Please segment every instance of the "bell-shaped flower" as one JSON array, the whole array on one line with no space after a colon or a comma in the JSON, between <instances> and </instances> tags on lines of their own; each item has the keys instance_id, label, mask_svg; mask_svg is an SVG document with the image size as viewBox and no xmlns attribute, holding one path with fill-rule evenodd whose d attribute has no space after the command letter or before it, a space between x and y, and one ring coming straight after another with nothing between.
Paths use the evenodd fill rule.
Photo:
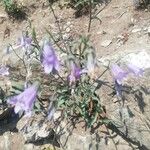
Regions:
<instances>
[{"instance_id":1,"label":"bell-shaped flower","mask_svg":"<svg viewBox=\"0 0 150 150\"><path fill-rule=\"evenodd\" d=\"M76 80L80 79L80 77L82 73L81 69L73 62L71 62L71 71L69 77L68 75L68 79L70 83L71 84L76 82Z\"/></svg>"},{"instance_id":2,"label":"bell-shaped flower","mask_svg":"<svg viewBox=\"0 0 150 150\"><path fill-rule=\"evenodd\" d=\"M60 67L58 59L53 48L49 42L45 42L43 48L43 50L41 56L41 61L44 68L45 73L49 74L49 73L53 72L51 73L56 73L54 72L59 71L59 67Z\"/></svg>"},{"instance_id":3,"label":"bell-shaped flower","mask_svg":"<svg viewBox=\"0 0 150 150\"><path fill-rule=\"evenodd\" d=\"M128 64L128 66L127 64L129 72L133 73L135 76L142 76L144 72L144 70L132 64Z\"/></svg>"},{"instance_id":4,"label":"bell-shaped flower","mask_svg":"<svg viewBox=\"0 0 150 150\"><path fill-rule=\"evenodd\" d=\"M0 75L5 76L5 75L9 75L9 71L8 70L10 69L5 66L0 66Z\"/></svg>"},{"instance_id":5,"label":"bell-shaped flower","mask_svg":"<svg viewBox=\"0 0 150 150\"><path fill-rule=\"evenodd\" d=\"M34 105L34 103L36 99L38 88L38 86L37 85L33 85L23 91L22 93L16 96L13 96L8 99L7 103L11 104L11 105L15 106L14 110L16 114L17 113L20 111L25 111L26 116L27 115L31 115L32 109Z\"/></svg>"},{"instance_id":6,"label":"bell-shaped flower","mask_svg":"<svg viewBox=\"0 0 150 150\"><path fill-rule=\"evenodd\" d=\"M117 65L114 64L113 66L112 64L111 71L115 81L119 84L121 84L123 80L123 79L127 77L128 73L122 69Z\"/></svg>"}]
</instances>

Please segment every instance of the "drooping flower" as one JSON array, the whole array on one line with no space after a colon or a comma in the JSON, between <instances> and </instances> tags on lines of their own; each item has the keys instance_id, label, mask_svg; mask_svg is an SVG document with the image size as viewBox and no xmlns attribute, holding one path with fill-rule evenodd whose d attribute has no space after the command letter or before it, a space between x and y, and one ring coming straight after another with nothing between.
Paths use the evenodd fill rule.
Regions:
<instances>
[{"instance_id":1,"label":"drooping flower","mask_svg":"<svg viewBox=\"0 0 150 150\"><path fill-rule=\"evenodd\" d=\"M59 71L59 62L57 57L53 48L49 42L45 42L44 46L43 47L43 51L41 55L41 61L44 68L45 73L49 74L49 73L53 72L53 73L57 71Z\"/></svg>"},{"instance_id":2,"label":"drooping flower","mask_svg":"<svg viewBox=\"0 0 150 150\"><path fill-rule=\"evenodd\" d=\"M71 62L71 72L69 76L68 75L68 79L70 83L71 85L71 83L75 83L76 81L76 80L80 79L80 77L82 73L81 69L73 62Z\"/></svg>"},{"instance_id":3,"label":"drooping flower","mask_svg":"<svg viewBox=\"0 0 150 150\"><path fill-rule=\"evenodd\" d=\"M128 64L127 67L128 65L129 72L133 73L135 76L142 76L144 72L144 70L132 64Z\"/></svg>"},{"instance_id":4,"label":"drooping flower","mask_svg":"<svg viewBox=\"0 0 150 150\"><path fill-rule=\"evenodd\" d=\"M111 71L115 81L119 84L121 84L124 78L126 78L128 74L128 72L127 72L122 69L117 65L114 64L113 66L112 64Z\"/></svg>"},{"instance_id":5,"label":"drooping flower","mask_svg":"<svg viewBox=\"0 0 150 150\"><path fill-rule=\"evenodd\" d=\"M36 99L38 88L38 86L37 85L33 85L23 91L22 93L16 96L10 97L7 102L8 103L16 107L14 109L15 113L18 113L20 111L25 111L26 115L31 115L32 110L34 103Z\"/></svg>"}]
</instances>

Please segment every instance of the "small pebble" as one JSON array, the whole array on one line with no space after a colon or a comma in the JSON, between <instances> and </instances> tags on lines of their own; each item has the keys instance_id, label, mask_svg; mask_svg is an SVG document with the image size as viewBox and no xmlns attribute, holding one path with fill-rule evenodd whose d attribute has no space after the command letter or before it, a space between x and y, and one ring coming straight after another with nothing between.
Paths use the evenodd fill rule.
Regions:
<instances>
[{"instance_id":1,"label":"small pebble","mask_svg":"<svg viewBox=\"0 0 150 150\"><path fill-rule=\"evenodd\" d=\"M102 42L101 45L103 47L108 47L112 42L112 40L106 40Z\"/></svg>"},{"instance_id":2,"label":"small pebble","mask_svg":"<svg viewBox=\"0 0 150 150\"><path fill-rule=\"evenodd\" d=\"M136 28L132 30L132 33L136 33L141 31L143 29L139 28Z\"/></svg>"}]
</instances>

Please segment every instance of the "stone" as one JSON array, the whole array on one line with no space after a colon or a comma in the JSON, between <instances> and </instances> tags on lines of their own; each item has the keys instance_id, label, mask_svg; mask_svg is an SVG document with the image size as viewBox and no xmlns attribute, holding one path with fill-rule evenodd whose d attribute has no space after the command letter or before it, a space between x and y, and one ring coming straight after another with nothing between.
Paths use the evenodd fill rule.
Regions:
<instances>
[{"instance_id":1,"label":"stone","mask_svg":"<svg viewBox=\"0 0 150 150\"><path fill-rule=\"evenodd\" d=\"M11 150L11 145L10 132L5 132L7 133L4 133L0 141L0 149L3 150Z\"/></svg>"},{"instance_id":2,"label":"stone","mask_svg":"<svg viewBox=\"0 0 150 150\"><path fill-rule=\"evenodd\" d=\"M64 33L66 34L62 34L64 35L62 36L64 40L68 40L70 35L68 33Z\"/></svg>"},{"instance_id":3,"label":"stone","mask_svg":"<svg viewBox=\"0 0 150 150\"><path fill-rule=\"evenodd\" d=\"M71 31L70 27L67 27L66 30L67 34L68 33Z\"/></svg>"},{"instance_id":4,"label":"stone","mask_svg":"<svg viewBox=\"0 0 150 150\"><path fill-rule=\"evenodd\" d=\"M119 63L124 64L132 63L133 64L141 68L146 69L150 68L150 55L147 51L147 49L142 49L144 50L138 50L134 52L128 52L124 53L122 52L114 54L108 56L102 57L98 59L99 65L107 66L111 63L109 62L113 63L119 60L120 60Z\"/></svg>"},{"instance_id":5,"label":"stone","mask_svg":"<svg viewBox=\"0 0 150 150\"><path fill-rule=\"evenodd\" d=\"M141 31L143 29L139 28L134 28L132 31L132 33L136 33Z\"/></svg>"},{"instance_id":6,"label":"stone","mask_svg":"<svg viewBox=\"0 0 150 150\"><path fill-rule=\"evenodd\" d=\"M34 145L32 144L25 144L24 146L24 150L34 150Z\"/></svg>"},{"instance_id":7,"label":"stone","mask_svg":"<svg viewBox=\"0 0 150 150\"><path fill-rule=\"evenodd\" d=\"M71 22L69 21L65 24L68 26L72 25L71 24Z\"/></svg>"},{"instance_id":8,"label":"stone","mask_svg":"<svg viewBox=\"0 0 150 150\"><path fill-rule=\"evenodd\" d=\"M149 54L145 51L144 50L142 51L137 53L133 53L129 54L122 59L122 62L126 63L130 63L135 65L141 68L146 69L150 68L150 54Z\"/></svg>"},{"instance_id":9,"label":"stone","mask_svg":"<svg viewBox=\"0 0 150 150\"><path fill-rule=\"evenodd\" d=\"M63 124L61 127L59 132L57 132L61 135L60 138L60 142L63 149L68 150L103 150L107 149L110 150L114 150L116 149L114 144L110 137L103 133L108 131L103 127L99 127L98 131L93 132L95 133L91 133L90 130L87 129L85 132L85 128L84 130L83 125L79 124L73 129L71 125L69 128L68 124L64 123ZM118 142L117 146L119 146L121 145L121 149L126 150L130 150L132 149L128 146L127 145L125 141L123 140L118 136L117 135L117 140L115 140L116 144L118 140ZM124 143L125 146L123 146L120 144Z\"/></svg>"},{"instance_id":10,"label":"stone","mask_svg":"<svg viewBox=\"0 0 150 150\"><path fill-rule=\"evenodd\" d=\"M150 133L149 135L150 129L150 110L149 112L150 105L149 101L150 97L149 93L150 81L150 73L148 72L150 69L150 58L149 49L141 49L128 52L112 54L106 57L99 59L102 65L105 65L107 61L108 62L114 63L118 61L118 62L122 67L126 64L131 63L145 70L145 74L141 77L129 76L129 79L125 81L125 85L123 94L125 98L124 104L122 105L121 105L115 101L117 100L109 96L108 101L112 100L109 105L108 103L106 106L106 110L108 115L108 118L112 119L115 124L116 128L112 127L111 126L112 130L116 130L116 132L124 138L130 140L132 144L136 145L139 149L144 150L148 150L150 147L149 138L150 140ZM106 103L107 103L107 99L105 98ZM107 93L111 93L110 91Z\"/></svg>"},{"instance_id":11,"label":"stone","mask_svg":"<svg viewBox=\"0 0 150 150\"><path fill-rule=\"evenodd\" d=\"M41 116L34 116L29 119L25 117L21 118L19 121L17 125L17 129L22 133L26 143L35 143L40 141L42 144L45 140L49 139L49 140L51 139L52 140L54 136L54 132L52 128L51 124L47 119L47 121Z\"/></svg>"},{"instance_id":12,"label":"stone","mask_svg":"<svg viewBox=\"0 0 150 150\"><path fill-rule=\"evenodd\" d=\"M8 19L8 15L6 14L0 14L0 24L1 24L6 20Z\"/></svg>"},{"instance_id":13,"label":"stone","mask_svg":"<svg viewBox=\"0 0 150 150\"><path fill-rule=\"evenodd\" d=\"M108 47L112 42L112 40L106 40L102 42L101 45L103 47Z\"/></svg>"},{"instance_id":14,"label":"stone","mask_svg":"<svg viewBox=\"0 0 150 150\"><path fill-rule=\"evenodd\" d=\"M107 32L103 30L101 30L97 32L98 35L102 35L107 34Z\"/></svg>"}]
</instances>

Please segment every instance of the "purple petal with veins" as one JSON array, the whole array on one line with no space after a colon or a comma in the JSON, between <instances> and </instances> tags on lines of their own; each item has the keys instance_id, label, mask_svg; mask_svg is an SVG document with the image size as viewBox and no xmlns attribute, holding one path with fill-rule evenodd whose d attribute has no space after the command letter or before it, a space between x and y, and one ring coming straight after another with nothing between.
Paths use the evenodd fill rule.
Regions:
<instances>
[{"instance_id":1,"label":"purple petal with veins","mask_svg":"<svg viewBox=\"0 0 150 150\"><path fill-rule=\"evenodd\" d=\"M41 55L41 61L44 68L45 73L49 74L49 73L53 72L51 73L56 73L54 72L59 71L59 69L60 65L57 57L53 48L49 42L46 42L43 47L43 51Z\"/></svg>"},{"instance_id":2,"label":"purple petal with veins","mask_svg":"<svg viewBox=\"0 0 150 150\"><path fill-rule=\"evenodd\" d=\"M7 100L7 104L8 103L16 107L14 109L15 113L18 113L20 111L25 111L26 114L30 114L32 110L34 103L36 99L38 88L36 85L33 85L28 88L24 90L25 91L20 94L16 96L11 97Z\"/></svg>"},{"instance_id":3,"label":"purple petal with veins","mask_svg":"<svg viewBox=\"0 0 150 150\"><path fill-rule=\"evenodd\" d=\"M69 76L68 77L69 82L72 83L76 82L76 80L80 79L81 74L82 72L80 68L74 63L71 63L71 72Z\"/></svg>"},{"instance_id":4,"label":"purple petal with veins","mask_svg":"<svg viewBox=\"0 0 150 150\"><path fill-rule=\"evenodd\" d=\"M128 73L122 69L117 65L113 64L115 65L112 65L111 70L113 76L116 82L117 80L118 84L122 84L120 83L124 80L123 79L127 77Z\"/></svg>"}]
</instances>

